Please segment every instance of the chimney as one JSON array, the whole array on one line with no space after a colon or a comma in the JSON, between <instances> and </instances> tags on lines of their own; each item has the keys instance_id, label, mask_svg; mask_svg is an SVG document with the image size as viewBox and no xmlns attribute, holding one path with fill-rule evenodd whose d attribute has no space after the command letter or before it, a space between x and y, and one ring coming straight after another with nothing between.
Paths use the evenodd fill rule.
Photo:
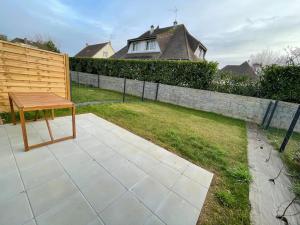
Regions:
<instances>
[{"instance_id":1,"label":"chimney","mask_svg":"<svg viewBox=\"0 0 300 225\"><path fill-rule=\"evenodd\" d=\"M89 46L88 42L87 44L86 42L86 47Z\"/></svg>"},{"instance_id":2,"label":"chimney","mask_svg":"<svg viewBox=\"0 0 300 225\"><path fill-rule=\"evenodd\" d=\"M173 22L173 26L176 27L178 23L176 20Z\"/></svg>"},{"instance_id":3,"label":"chimney","mask_svg":"<svg viewBox=\"0 0 300 225\"><path fill-rule=\"evenodd\" d=\"M150 34L153 34L154 30L154 26L152 25L151 24L150 30Z\"/></svg>"}]
</instances>

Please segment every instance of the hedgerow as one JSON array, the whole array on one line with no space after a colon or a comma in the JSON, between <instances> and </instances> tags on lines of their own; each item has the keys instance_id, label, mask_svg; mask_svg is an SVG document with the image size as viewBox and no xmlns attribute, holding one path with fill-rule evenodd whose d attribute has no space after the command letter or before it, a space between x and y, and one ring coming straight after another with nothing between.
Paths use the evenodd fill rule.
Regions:
<instances>
[{"instance_id":1,"label":"hedgerow","mask_svg":"<svg viewBox=\"0 0 300 225\"><path fill-rule=\"evenodd\" d=\"M178 86L215 91L234 94L273 99L292 102L300 103L300 66L284 66L274 65L265 67L260 74L257 79L249 79L244 76L233 76L218 71L216 62L200 61L195 62L187 61L151 60L135 60L113 59L74 58L70 58L70 70L116 77L125 77L131 79L142 80Z\"/></svg>"},{"instance_id":2,"label":"hedgerow","mask_svg":"<svg viewBox=\"0 0 300 225\"><path fill-rule=\"evenodd\" d=\"M206 89L211 85L214 75L217 70L217 63L213 62L201 61L196 62L184 61L151 60L129 60L107 59L77 58L70 58L70 69L76 71L118 77L125 77L130 79L145 80L145 81L158 82L171 85L181 86L193 88Z\"/></svg>"}]
</instances>

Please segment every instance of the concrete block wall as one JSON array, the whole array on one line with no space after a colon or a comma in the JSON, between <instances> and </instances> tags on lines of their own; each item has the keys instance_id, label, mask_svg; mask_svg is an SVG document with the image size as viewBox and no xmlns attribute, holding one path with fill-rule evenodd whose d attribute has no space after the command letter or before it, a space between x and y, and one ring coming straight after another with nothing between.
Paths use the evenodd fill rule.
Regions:
<instances>
[{"instance_id":1,"label":"concrete block wall","mask_svg":"<svg viewBox=\"0 0 300 225\"><path fill-rule=\"evenodd\" d=\"M108 76L100 75L100 88L104 89L111 90L119 92L123 92L124 84L124 79L122 78L112 77Z\"/></svg>"},{"instance_id":2,"label":"concrete block wall","mask_svg":"<svg viewBox=\"0 0 300 225\"><path fill-rule=\"evenodd\" d=\"M231 117L260 124L267 109L270 99L265 99L238 95L222 93L210 91L160 84L159 85L157 100L159 101L187 107L204 111L213 112ZM293 103L283 102L279 102L270 126L273 127L287 129L291 123L292 119L296 112L298 105ZM100 75L100 88L105 89L123 92L124 79L122 78L112 77ZM127 79L126 82L126 93L133 95L140 96L142 95L143 81ZM97 76L84 73L71 72L72 81L78 82L78 73L81 84L86 83L94 86L97 79ZM145 82L144 98L154 100L156 95L157 83ZM300 132L300 119L294 130Z\"/></svg>"}]
</instances>

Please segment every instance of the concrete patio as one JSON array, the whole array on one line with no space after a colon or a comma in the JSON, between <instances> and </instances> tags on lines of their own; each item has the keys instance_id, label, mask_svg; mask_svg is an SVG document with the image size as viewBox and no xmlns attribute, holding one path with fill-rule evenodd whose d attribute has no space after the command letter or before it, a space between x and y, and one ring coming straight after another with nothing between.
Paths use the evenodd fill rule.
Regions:
<instances>
[{"instance_id":1,"label":"concrete patio","mask_svg":"<svg viewBox=\"0 0 300 225\"><path fill-rule=\"evenodd\" d=\"M21 130L20 125L14 126L10 124L0 126L0 225L46 225L101 225L158 225L162 224L175 225L195 225L197 221L213 176L213 174L144 139L92 114L83 114L76 117L78 138L71 140L24 152ZM33 144L50 139L45 121L27 123L29 143ZM71 133L71 117L60 117L50 121L55 138Z\"/></svg>"}]
</instances>

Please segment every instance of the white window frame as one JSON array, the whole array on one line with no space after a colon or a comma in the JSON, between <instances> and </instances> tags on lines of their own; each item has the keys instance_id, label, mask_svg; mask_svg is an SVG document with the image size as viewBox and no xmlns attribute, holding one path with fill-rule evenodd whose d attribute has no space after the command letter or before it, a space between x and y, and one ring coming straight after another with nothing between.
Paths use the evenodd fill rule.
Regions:
<instances>
[{"instance_id":1,"label":"white window frame","mask_svg":"<svg viewBox=\"0 0 300 225\"><path fill-rule=\"evenodd\" d=\"M133 42L132 45L132 52L137 52L138 50L138 42Z\"/></svg>"},{"instance_id":2,"label":"white window frame","mask_svg":"<svg viewBox=\"0 0 300 225\"><path fill-rule=\"evenodd\" d=\"M146 49L144 50L148 51L152 51L156 49L156 41L154 40L149 40L147 41L146 42Z\"/></svg>"}]
</instances>

